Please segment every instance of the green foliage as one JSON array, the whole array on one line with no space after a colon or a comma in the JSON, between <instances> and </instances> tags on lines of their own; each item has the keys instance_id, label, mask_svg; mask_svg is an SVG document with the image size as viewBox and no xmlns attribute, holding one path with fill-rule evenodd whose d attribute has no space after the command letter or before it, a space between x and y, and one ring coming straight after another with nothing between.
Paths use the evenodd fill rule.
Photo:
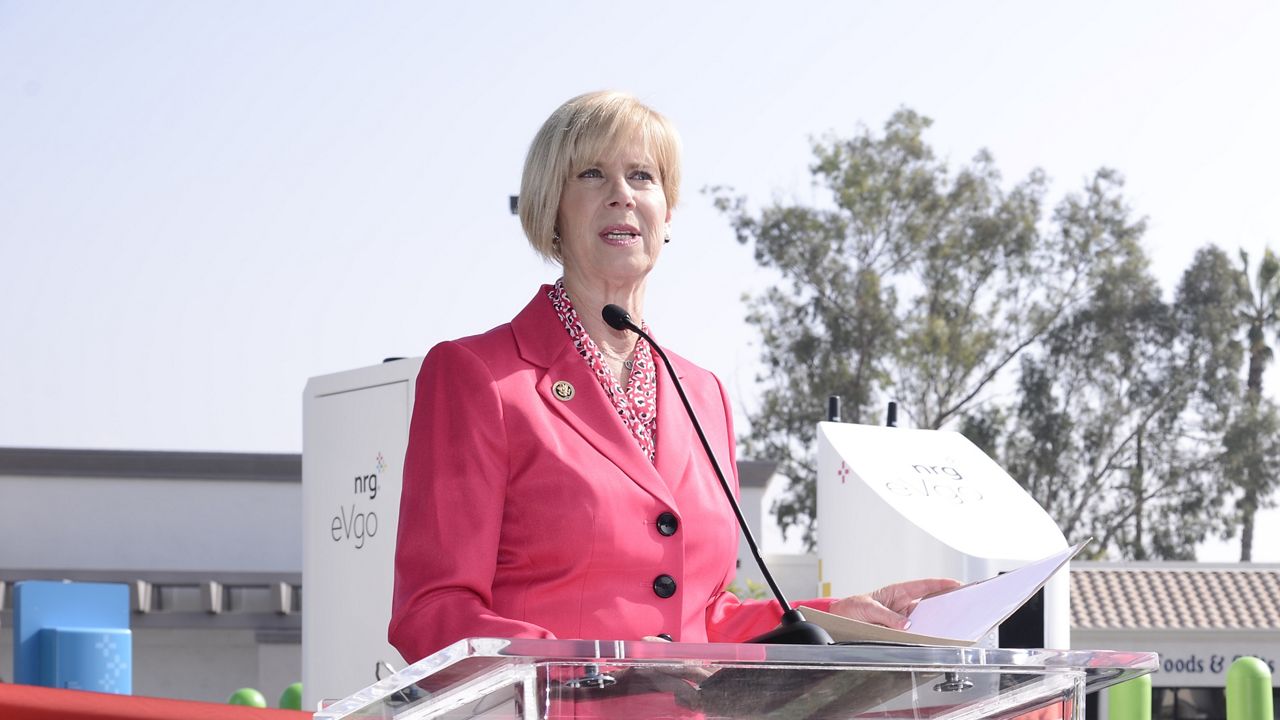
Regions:
<instances>
[{"instance_id":1,"label":"green foliage","mask_svg":"<svg viewBox=\"0 0 1280 720\"><path fill-rule=\"evenodd\" d=\"M1269 497L1280 484L1280 468L1274 461L1274 446L1277 442L1274 409L1263 399L1263 372L1275 355L1267 340L1280 326L1280 260L1268 247L1254 275L1250 279L1248 254L1240 250L1240 281L1236 286L1238 319L1245 328L1248 362L1245 404L1239 411L1224 436L1222 475L1240 491L1235 518L1241 528L1241 561L1251 561L1255 513L1259 508L1265 507Z\"/></svg>"},{"instance_id":2,"label":"green foliage","mask_svg":"<svg viewBox=\"0 0 1280 720\"><path fill-rule=\"evenodd\" d=\"M1223 436L1221 463L1222 475L1242 491L1237 503L1235 520L1239 523L1242 535L1241 562L1251 561L1253 519L1257 510L1275 505L1275 492L1280 485L1277 481L1277 469L1280 465L1280 415L1274 402L1264 398L1255 402L1245 403L1241 410L1232 420Z\"/></svg>"},{"instance_id":3,"label":"green foliage","mask_svg":"<svg viewBox=\"0 0 1280 720\"><path fill-rule=\"evenodd\" d=\"M1051 209L1045 205L1046 180L1039 170L1006 188L989 152L954 170L938 159L923 137L932 121L905 108L893 114L879 135L862 127L851 139L828 137L813 142L813 179L828 195L819 208L778 202L753 210L729 189L711 188L715 203L760 265L777 271L779 283L749 300L748 319L762 334L763 392L743 441L745 453L778 461L792 485L773 509L785 530L798 529L811 547L815 537L814 434L829 394L843 396L845 420L874 423L884 400L897 398L909 424L930 428L957 427L1006 467L1051 514L1070 539L1095 536L1099 553L1127 558L1189 558L1204 536L1244 527L1245 547L1251 539L1253 514L1279 484L1280 425L1275 408L1261 401L1261 370L1273 355L1267 340L1280 323L1280 260L1268 250L1251 281L1245 254L1238 268L1218 247L1203 248L1183 276L1172 302L1165 301L1142 246L1147 224L1126 205L1120 174L1104 168ZM1246 355L1250 371L1242 394L1239 374ZM1234 496L1234 514L1219 511Z\"/></svg>"},{"instance_id":4,"label":"green foliage","mask_svg":"<svg viewBox=\"0 0 1280 720\"><path fill-rule=\"evenodd\" d=\"M782 282L750 300L748 319L761 332L764 388L760 406L749 413L752 429L743 439L745 452L779 461L781 471L793 480L787 495L773 508L784 528L799 528L810 546L814 538L814 427L823 418L824 398L832 393L843 397L845 419L870 423L884 400L897 396L910 423L938 429L976 409L997 379L1083 297L1092 263L1142 231L1141 223L1117 226L1118 178L1104 170L1093 180L1084 198L1058 207L1050 231L1042 231L1046 182L1039 170L1005 190L990 154L984 151L954 173L923 140L930 120L904 108L891 117L880 136L864 129L851 139L826 138L813 143L815 182L830 192L830 207L818 208L775 203L754 212L728 189L711 188L717 207L727 215L740 243L752 245L757 262L778 272Z\"/></svg>"},{"instance_id":5,"label":"green foliage","mask_svg":"<svg viewBox=\"0 0 1280 720\"><path fill-rule=\"evenodd\" d=\"M1069 537L1095 536L1100 550L1133 559L1190 559L1195 545L1216 527L1211 509L1221 504L1223 490L1213 471L1215 448L1203 441L1206 430L1211 437L1216 418L1198 413L1195 402L1205 368L1231 362L1229 335L1216 334L1223 348L1208 345L1214 339L1188 334L1228 307L1229 296L1206 294L1192 297L1219 257L1201 254L1208 267L1192 266L1174 304L1165 304L1135 235L1120 245L1124 250L1095 265L1090 299L1061 322L1023 362L1015 425L1009 435L1002 458L1006 467L1050 513Z\"/></svg>"},{"instance_id":6,"label":"green foliage","mask_svg":"<svg viewBox=\"0 0 1280 720\"><path fill-rule=\"evenodd\" d=\"M1247 386L1251 401L1255 401L1261 397L1263 372L1273 357L1273 351L1266 341L1268 333L1274 331L1277 325L1277 313L1280 309L1280 262L1271 250L1267 248L1252 283L1249 277L1249 260L1246 252L1240 250L1241 270L1244 280L1239 287L1239 317L1247 328L1249 363Z\"/></svg>"},{"instance_id":7,"label":"green foliage","mask_svg":"<svg viewBox=\"0 0 1280 720\"><path fill-rule=\"evenodd\" d=\"M768 599L772 597L771 592L767 585L761 584L749 579L745 579L745 589L735 581L727 586L727 590L741 599Z\"/></svg>"}]
</instances>

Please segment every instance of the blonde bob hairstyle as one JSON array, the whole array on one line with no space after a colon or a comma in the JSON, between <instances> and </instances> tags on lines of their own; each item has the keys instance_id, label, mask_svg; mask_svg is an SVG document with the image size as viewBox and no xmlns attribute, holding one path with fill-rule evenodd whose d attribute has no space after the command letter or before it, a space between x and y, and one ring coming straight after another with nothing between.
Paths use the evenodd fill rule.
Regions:
<instances>
[{"instance_id":1,"label":"blonde bob hairstyle","mask_svg":"<svg viewBox=\"0 0 1280 720\"><path fill-rule=\"evenodd\" d=\"M562 190L571 174L605 158L616 147L639 135L656 165L668 208L673 210L678 201L680 178L680 143L675 129L668 119L628 94L614 91L601 91L580 95L564 103L545 121L532 142L524 166L518 205L518 211L523 229L534 249L548 261L563 263L559 243L553 242Z\"/></svg>"}]
</instances>

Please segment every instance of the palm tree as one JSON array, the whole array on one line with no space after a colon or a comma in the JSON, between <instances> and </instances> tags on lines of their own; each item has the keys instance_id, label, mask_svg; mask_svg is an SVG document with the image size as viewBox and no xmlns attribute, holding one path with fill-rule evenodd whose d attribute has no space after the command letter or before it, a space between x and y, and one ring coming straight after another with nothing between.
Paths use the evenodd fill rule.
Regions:
<instances>
[{"instance_id":1,"label":"palm tree","mask_svg":"<svg viewBox=\"0 0 1280 720\"><path fill-rule=\"evenodd\" d=\"M1243 280L1240 289L1239 318L1247 329L1248 370L1246 392L1249 416L1258 417L1262 394L1263 372L1274 356L1273 349L1267 342L1268 335L1276 329L1280 318L1280 259L1267 247L1254 277L1249 276L1249 256L1242 248L1240 252ZM1241 562L1251 561L1255 515L1260 501L1276 484L1276 469L1266 463L1246 462L1243 466L1249 469L1234 479L1242 488L1243 494L1238 506L1241 525ZM1264 424L1253 424L1258 432L1264 432Z\"/></svg>"}]
</instances>

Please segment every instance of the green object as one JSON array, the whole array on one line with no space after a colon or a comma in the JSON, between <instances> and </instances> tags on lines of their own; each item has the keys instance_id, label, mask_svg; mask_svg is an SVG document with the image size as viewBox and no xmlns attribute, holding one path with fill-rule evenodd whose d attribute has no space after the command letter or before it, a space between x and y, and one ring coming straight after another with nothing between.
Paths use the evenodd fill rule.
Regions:
<instances>
[{"instance_id":1,"label":"green object","mask_svg":"<svg viewBox=\"0 0 1280 720\"><path fill-rule=\"evenodd\" d=\"M1234 661L1227 672L1226 694L1227 720L1270 720L1274 719L1273 708L1271 674L1270 669L1266 663L1256 657L1241 657Z\"/></svg>"},{"instance_id":2,"label":"green object","mask_svg":"<svg viewBox=\"0 0 1280 720\"><path fill-rule=\"evenodd\" d=\"M1108 720L1150 720L1151 716L1152 694L1152 680L1150 675L1144 675L1119 684L1108 689Z\"/></svg>"},{"instance_id":3,"label":"green object","mask_svg":"<svg viewBox=\"0 0 1280 720\"><path fill-rule=\"evenodd\" d=\"M252 688L242 688L235 691L228 700L228 704L264 708L268 706L265 698L261 692Z\"/></svg>"},{"instance_id":4,"label":"green object","mask_svg":"<svg viewBox=\"0 0 1280 720\"><path fill-rule=\"evenodd\" d=\"M299 681L286 687L279 698L278 707L281 709L301 710L302 698L302 685Z\"/></svg>"}]
</instances>

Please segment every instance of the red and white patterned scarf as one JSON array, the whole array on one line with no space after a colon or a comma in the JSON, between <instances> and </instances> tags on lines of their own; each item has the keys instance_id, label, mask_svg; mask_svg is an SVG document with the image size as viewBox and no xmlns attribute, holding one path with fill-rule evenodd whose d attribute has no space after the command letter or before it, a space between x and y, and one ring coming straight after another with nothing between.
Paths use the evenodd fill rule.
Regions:
<instances>
[{"instance_id":1,"label":"red and white patterned scarf","mask_svg":"<svg viewBox=\"0 0 1280 720\"><path fill-rule=\"evenodd\" d=\"M651 349L646 340L638 337L626 388L622 387L605 361L604 356L583 326L565 289L562 278L547 292L557 316L561 319L575 346L594 373L624 424L630 431L649 460L654 463L656 453L656 373ZM647 334L649 330L646 323L642 328Z\"/></svg>"}]
</instances>

